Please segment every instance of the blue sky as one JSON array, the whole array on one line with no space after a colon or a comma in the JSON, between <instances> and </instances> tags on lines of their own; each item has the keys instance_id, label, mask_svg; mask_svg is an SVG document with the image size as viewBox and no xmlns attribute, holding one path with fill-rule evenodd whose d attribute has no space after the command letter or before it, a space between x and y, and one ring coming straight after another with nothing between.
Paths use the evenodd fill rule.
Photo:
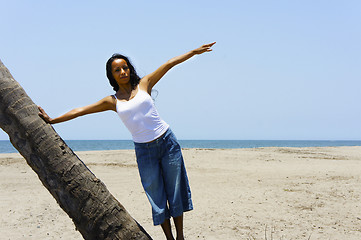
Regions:
<instances>
[{"instance_id":1,"label":"blue sky","mask_svg":"<svg viewBox=\"0 0 361 240\"><path fill-rule=\"evenodd\" d=\"M202 1L149 1L145 0L129 1L1 1L1 16L0 58L36 104L41 105L53 118L73 108L89 104L113 93L105 74L105 62L115 51L129 56L141 76L148 74L170 58L184 53L205 43L217 41L212 52L198 56L172 69L155 87L160 92L155 102L163 119L169 123L179 139L241 139L360 140L361 136L361 1ZM69 122L53 125L63 139L132 139L130 135L115 112L107 112L82 117ZM0 139L8 139L4 132L0 130Z\"/></svg>"}]
</instances>

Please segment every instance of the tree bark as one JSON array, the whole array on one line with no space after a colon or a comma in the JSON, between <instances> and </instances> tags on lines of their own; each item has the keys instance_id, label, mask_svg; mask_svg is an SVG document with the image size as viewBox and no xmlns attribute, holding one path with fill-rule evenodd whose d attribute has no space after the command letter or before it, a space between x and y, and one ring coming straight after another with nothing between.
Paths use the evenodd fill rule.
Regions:
<instances>
[{"instance_id":1,"label":"tree bark","mask_svg":"<svg viewBox=\"0 0 361 240\"><path fill-rule=\"evenodd\" d=\"M106 188L105 184L98 179L66 144L50 125L44 122L39 116L37 107L19 84L14 79L0 60L0 126L9 136L11 142L14 146L26 160L28 164L37 174L43 184L73 221L77 229L86 240L117 239L152 239L145 231L128 213L125 209Z\"/></svg>"}]
</instances>

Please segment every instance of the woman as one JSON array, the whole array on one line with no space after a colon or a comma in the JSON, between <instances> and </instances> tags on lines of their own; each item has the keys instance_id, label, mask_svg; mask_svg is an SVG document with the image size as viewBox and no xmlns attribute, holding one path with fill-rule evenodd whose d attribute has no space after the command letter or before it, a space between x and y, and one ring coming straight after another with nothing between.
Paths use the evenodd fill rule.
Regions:
<instances>
[{"instance_id":1,"label":"woman","mask_svg":"<svg viewBox=\"0 0 361 240\"><path fill-rule=\"evenodd\" d=\"M211 47L216 43L213 43L204 45L187 53L169 60L152 73L140 79L128 58L119 54L114 54L108 61L106 65L107 76L116 93L88 106L76 108L56 118L50 118L40 106L39 109L39 114L47 123L54 124L70 120L83 115L110 110L117 112L119 116L131 133L134 142L137 162L142 184L152 207L153 221L154 225L161 225L167 239L174 239L171 231L170 216L172 216L175 224L177 235L177 239L184 239L183 234L183 212L189 211L193 209L190 190L187 176L180 147L174 135L166 122L161 119L150 96L153 87L170 69L176 65L185 61L195 55L212 51Z\"/></svg>"}]
</instances>

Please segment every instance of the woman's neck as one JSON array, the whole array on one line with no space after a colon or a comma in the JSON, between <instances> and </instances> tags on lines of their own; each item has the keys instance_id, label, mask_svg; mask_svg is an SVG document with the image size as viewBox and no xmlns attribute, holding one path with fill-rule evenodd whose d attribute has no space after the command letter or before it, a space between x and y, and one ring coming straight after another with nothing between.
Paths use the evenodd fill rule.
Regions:
<instances>
[{"instance_id":1,"label":"woman's neck","mask_svg":"<svg viewBox=\"0 0 361 240\"><path fill-rule=\"evenodd\" d=\"M121 100L125 100L127 101L133 98L134 98L137 93L137 88L133 89L131 85L129 83L129 87L128 85L121 85L120 84L119 89L116 93L117 98Z\"/></svg>"},{"instance_id":2,"label":"woman's neck","mask_svg":"<svg viewBox=\"0 0 361 240\"><path fill-rule=\"evenodd\" d=\"M119 90L117 92L122 95L126 95L131 93L133 89L130 83L128 84L119 85Z\"/></svg>"}]
</instances>

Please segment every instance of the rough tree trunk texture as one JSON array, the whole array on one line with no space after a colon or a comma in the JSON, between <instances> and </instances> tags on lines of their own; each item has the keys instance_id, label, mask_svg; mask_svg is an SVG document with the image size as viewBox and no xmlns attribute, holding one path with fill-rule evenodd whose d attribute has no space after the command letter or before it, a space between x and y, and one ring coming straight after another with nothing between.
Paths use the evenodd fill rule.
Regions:
<instances>
[{"instance_id":1,"label":"rough tree trunk texture","mask_svg":"<svg viewBox=\"0 0 361 240\"><path fill-rule=\"evenodd\" d=\"M0 126L9 136L11 142L37 174L43 184L49 191L61 207L72 219L77 229L86 240L119 239L152 239L141 226L131 217L125 209L110 193L104 184L97 178L65 143L50 125L45 123L38 115L38 109L19 84L13 78L9 71L0 60Z\"/></svg>"}]
</instances>

